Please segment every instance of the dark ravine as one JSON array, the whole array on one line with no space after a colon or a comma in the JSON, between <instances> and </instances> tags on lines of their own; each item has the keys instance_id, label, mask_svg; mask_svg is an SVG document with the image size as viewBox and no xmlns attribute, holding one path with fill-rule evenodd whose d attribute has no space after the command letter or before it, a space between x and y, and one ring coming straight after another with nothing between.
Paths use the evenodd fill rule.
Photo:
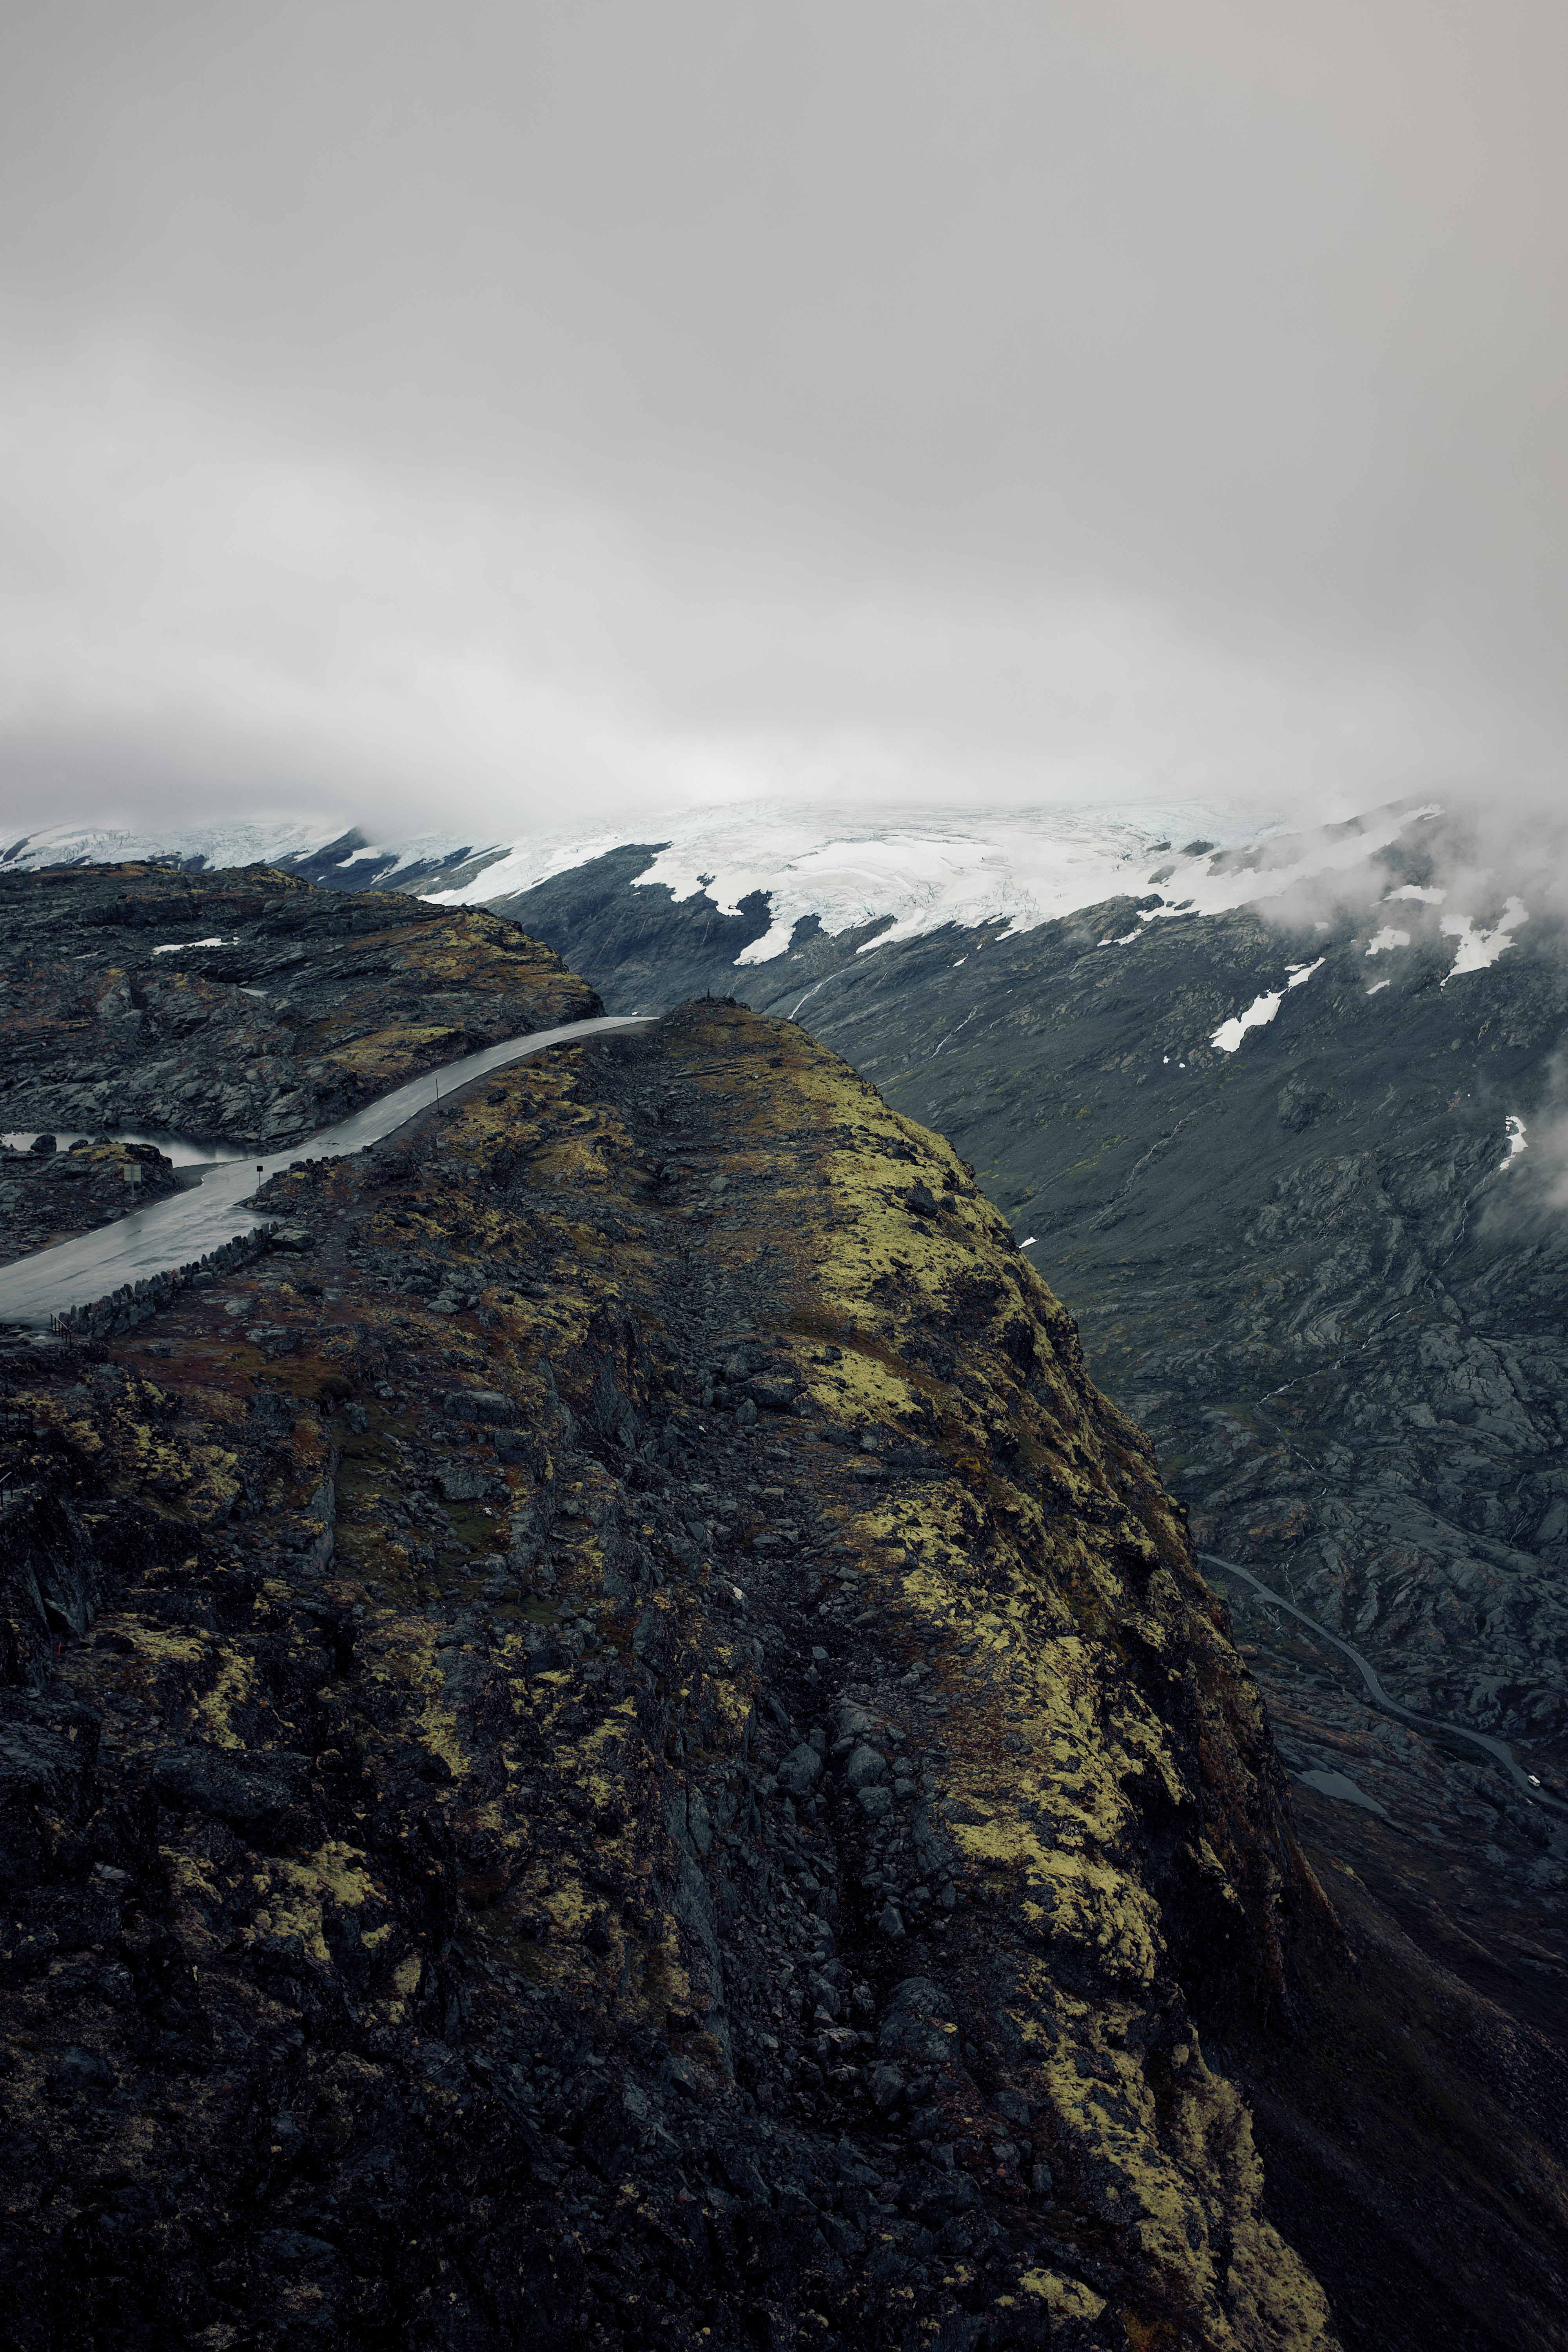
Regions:
<instances>
[{"instance_id":1,"label":"dark ravine","mask_svg":"<svg viewBox=\"0 0 1568 2352\"><path fill-rule=\"evenodd\" d=\"M1237 1578L1276 1610L1284 1612L1355 1665L1376 1706L1416 1726L1427 1734L1479 1751L1499 1764L1529 1802L1539 1803L1548 1814L1568 1815L1568 1802L1540 1788L1539 1780L1522 1771L1507 1743L1458 1724L1446 1724L1417 1715L1389 1698L1378 1676L1360 1653L1241 1565L1207 1552L1196 1555L1203 1564Z\"/></svg>"},{"instance_id":2,"label":"dark ravine","mask_svg":"<svg viewBox=\"0 0 1568 2352\"><path fill-rule=\"evenodd\" d=\"M275 1178L258 1203L290 1242L79 1356L18 1340L5 1358L0 1805L6 1864L4 2281L17 2345L45 2347L854 2347L1559 2346L1566 2084L1537 1978L1434 1962L1331 1854L1306 1860L1258 1691L1140 1431L1089 1381L1076 1333L957 1156L796 1027L699 1003L630 1038L562 1051L480 1082L386 1146Z\"/></svg>"}]
</instances>

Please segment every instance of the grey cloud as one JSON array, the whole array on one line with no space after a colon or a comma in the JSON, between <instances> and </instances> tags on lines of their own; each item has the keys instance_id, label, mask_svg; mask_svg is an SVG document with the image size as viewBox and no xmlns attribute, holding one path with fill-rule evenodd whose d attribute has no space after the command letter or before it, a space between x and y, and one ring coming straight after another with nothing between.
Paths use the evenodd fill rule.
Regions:
<instances>
[{"instance_id":1,"label":"grey cloud","mask_svg":"<svg viewBox=\"0 0 1568 2352\"><path fill-rule=\"evenodd\" d=\"M0 792L17 818L105 810L340 803L363 823L468 811L499 825L749 793L1005 800L1209 790L1331 813L1415 789L1545 798L1561 771L1567 543L1558 441L1568 358L1557 286L1567 172L1555 116L1568 25L1545 7L1333 4L1294 17L1201 0L1173 15L1142 6L542 6L115 7L63 4L13 31L0 113L7 423L0 465Z\"/></svg>"}]
</instances>

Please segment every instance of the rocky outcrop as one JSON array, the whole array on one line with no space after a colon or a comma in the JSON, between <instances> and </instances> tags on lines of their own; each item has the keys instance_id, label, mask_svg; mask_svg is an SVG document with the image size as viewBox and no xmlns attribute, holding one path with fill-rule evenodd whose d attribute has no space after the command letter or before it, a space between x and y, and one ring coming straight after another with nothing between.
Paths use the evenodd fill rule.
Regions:
<instances>
[{"instance_id":1,"label":"rocky outcrop","mask_svg":"<svg viewBox=\"0 0 1568 2352\"><path fill-rule=\"evenodd\" d=\"M1243 1562L1361 1650L1405 1707L1510 1742L1543 1790L1568 1797L1563 1581L1568 1564L1568 1374L1558 1306L1568 1274L1560 1199L1561 1042L1568 1014L1568 960L1560 926L1537 901L1489 964L1473 952L1477 860L1445 824L1426 820L1332 890L1218 917L1173 916L1155 894L1168 869L1149 872L1142 899L1125 898L1012 937L1003 921L878 948L798 933L784 955L718 970L700 961L710 938L727 960L755 945L768 908L721 922L710 899L678 907L604 859L555 877L513 907L603 985L626 978L649 1005L694 983L799 1019L878 1080L899 1108L945 1130L1080 1320L1090 1370L1150 1433L1206 1552ZM1568 2035L1568 1842L1559 1818L1464 1744L1372 1709L1344 1656L1219 1570L1209 1570L1234 1601L1321 1869L1353 1869L1432 1958L1562 2040ZM1273 1017L1226 1032L1251 1006Z\"/></svg>"},{"instance_id":2,"label":"rocky outcrop","mask_svg":"<svg viewBox=\"0 0 1568 2352\"><path fill-rule=\"evenodd\" d=\"M64 1151L56 1148L56 1139L45 1132L26 1150L0 1145L0 1262L5 1262L81 1233L95 1230L180 1189L180 1180L170 1160L153 1146L100 1139L79 1141Z\"/></svg>"},{"instance_id":3,"label":"rocky outcrop","mask_svg":"<svg viewBox=\"0 0 1568 2352\"><path fill-rule=\"evenodd\" d=\"M350 898L263 866L200 876L138 866L0 876L1 1116L8 1131L143 1129L279 1149L426 1069L513 1035L598 1013L597 995L514 925L480 911L438 908L393 892Z\"/></svg>"}]
</instances>

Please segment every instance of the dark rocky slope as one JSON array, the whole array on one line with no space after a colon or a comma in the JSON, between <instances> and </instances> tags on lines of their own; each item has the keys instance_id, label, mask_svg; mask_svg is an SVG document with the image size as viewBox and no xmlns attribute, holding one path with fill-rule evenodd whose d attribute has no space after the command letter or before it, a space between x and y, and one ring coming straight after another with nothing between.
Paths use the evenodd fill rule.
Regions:
<instances>
[{"instance_id":1,"label":"dark rocky slope","mask_svg":"<svg viewBox=\"0 0 1568 2352\"><path fill-rule=\"evenodd\" d=\"M515 925L481 911L442 909L391 892L351 898L264 867L196 876L137 866L0 876L0 1117L5 1130L150 1129L279 1149L426 1068L508 1036L598 1013L595 992Z\"/></svg>"},{"instance_id":2,"label":"dark rocky slope","mask_svg":"<svg viewBox=\"0 0 1568 2352\"><path fill-rule=\"evenodd\" d=\"M675 907L604 858L511 903L602 985L628 984L655 1004L661 957L676 990L692 979L798 1018L878 1081L894 1105L949 1134L1081 1320L1092 1371L1150 1432L1205 1549L1248 1564L1359 1646L1405 1705L1507 1737L1548 1786L1568 1794L1568 1228L1552 1192L1568 961L1561 928L1537 913L1489 970L1459 970L1436 907L1380 895L1464 866L1463 848L1431 823L1365 865L1354 907L1300 903L1295 929L1251 912L1139 922L1158 895L1115 902L1007 940L996 925L875 949L798 935L788 957L717 972L696 952L707 931L731 958L766 927L765 905L725 924L705 900ZM1487 1957L1467 1958L1495 1990L1539 1969L1563 2019L1568 1844L1558 1826L1473 1755L1369 1712L1344 1661L1247 1600L1245 1615L1291 1768L1351 1785L1302 1797L1352 1863L1384 1813L1409 1851L1380 1885L1450 1959L1461 1906ZM1265 990L1280 992L1279 1013L1227 1055L1208 1041ZM1510 1160L1510 1118L1524 1121L1529 1148ZM1368 949L1396 929L1409 944ZM1294 989L1288 972L1323 962Z\"/></svg>"},{"instance_id":3,"label":"dark rocky slope","mask_svg":"<svg viewBox=\"0 0 1568 2352\"><path fill-rule=\"evenodd\" d=\"M1074 1329L953 1156L802 1034L739 1011L693 1006L645 1035L520 1066L375 1153L301 1167L268 1189L294 1244L82 1361L35 1346L9 1358L5 1609L5 2294L18 2347L900 2347L1554 2346L1562 2330L1563 2067L1539 2034L1423 1962L1374 1905L1344 1934L1297 1844L1259 1700L1138 1431L1086 1379Z\"/></svg>"},{"instance_id":4,"label":"dark rocky slope","mask_svg":"<svg viewBox=\"0 0 1568 2352\"><path fill-rule=\"evenodd\" d=\"M1565 1748L1568 1375L1563 1330L1568 1243L1546 1154L1568 994L1568 958L1543 927L1492 968L1447 979L1453 943L1417 936L1375 997L1358 929L1292 940L1240 914L1192 925L1156 925L1127 950L1100 949L1094 935L999 943L904 993L861 974L840 982L834 1031L902 1108L942 1124L974 1159L1082 1319L1091 1364L1155 1439L1166 1476L1192 1507L1201 1548L1250 1565L1360 1648L1406 1706L1503 1735L1562 1793ZM1559 1979L1567 1844L1562 1830L1486 1767L1386 1728L1349 1776L1420 1840L1449 1900L1470 1899L1475 1873L1498 1930L1543 1942ZM1354 1673L1248 1603L1251 1625L1293 1693L1287 1755L1300 1771L1344 1769L1342 1691L1361 1697ZM1220 1021L1316 951L1324 965L1230 1056L1205 1043ZM1397 1797L1373 1784L1392 1745L1410 1764ZM1539 1141L1510 1161L1510 1115Z\"/></svg>"}]
</instances>

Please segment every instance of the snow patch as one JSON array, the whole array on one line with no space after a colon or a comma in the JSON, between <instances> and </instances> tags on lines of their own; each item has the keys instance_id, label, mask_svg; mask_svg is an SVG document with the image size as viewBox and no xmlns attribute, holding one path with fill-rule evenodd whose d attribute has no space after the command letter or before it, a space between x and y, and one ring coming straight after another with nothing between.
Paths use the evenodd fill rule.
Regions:
<instances>
[{"instance_id":1,"label":"snow patch","mask_svg":"<svg viewBox=\"0 0 1568 2352\"><path fill-rule=\"evenodd\" d=\"M194 949L221 947L237 944L237 941L216 936L191 942L176 942L154 946L151 953L157 955Z\"/></svg>"},{"instance_id":2,"label":"snow patch","mask_svg":"<svg viewBox=\"0 0 1568 2352\"><path fill-rule=\"evenodd\" d=\"M1276 1016L1287 991L1305 984L1327 960L1321 957L1313 962L1288 967L1288 977L1283 990L1260 995L1241 1013L1225 1022L1210 1039L1211 1045L1226 1054L1237 1051L1247 1030L1270 1024Z\"/></svg>"},{"instance_id":3,"label":"snow patch","mask_svg":"<svg viewBox=\"0 0 1568 2352\"><path fill-rule=\"evenodd\" d=\"M1500 1172L1510 1168L1517 1158L1528 1148L1525 1125L1522 1119L1514 1115L1509 1115L1506 1119L1507 1149L1503 1161L1499 1164Z\"/></svg>"},{"instance_id":4,"label":"snow patch","mask_svg":"<svg viewBox=\"0 0 1568 2352\"><path fill-rule=\"evenodd\" d=\"M976 1015L981 1007L975 1005L952 1033L938 1043L931 1057L934 1059Z\"/></svg>"},{"instance_id":5,"label":"snow patch","mask_svg":"<svg viewBox=\"0 0 1568 2352\"><path fill-rule=\"evenodd\" d=\"M1411 900L1431 905L1443 904L1447 895L1446 887L1418 886L1407 884L1395 887L1385 894L1384 903L1399 900Z\"/></svg>"},{"instance_id":6,"label":"snow patch","mask_svg":"<svg viewBox=\"0 0 1568 2352\"><path fill-rule=\"evenodd\" d=\"M1367 957L1373 957L1382 952L1409 946L1411 934L1407 931L1391 927L1384 927L1375 933L1365 950Z\"/></svg>"},{"instance_id":7,"label":"snow patch","mask_svg":"<svg viewBox=\"0 0 1568 2352\"><path fill-rule=\"evenodd\" d=\"M1284 998L1282 991L1258 996L1242 1013L1225 1022L1210 1039L1210 1044L1223 1052L1233 1053L1238 1049L1245 1034L1250 1029L1272 1023Z\"/></svg>"},{"instance_id":8,"label":"snow patch","mask_svg":"<svg viewBox=\"0 0 1568 2352\"><path fill-rule=\"evenodd\" d=\"M1459 942L1453 965L1441 985L1445 988L1454 977L1490 967L1508 948L1516 943L1510 934L1530 918L1521 899L1510 895L1497 925L1489 931L1478 930L1469 916L1444 916L1439 926L1444 936L1457 937Z\"/></svg>"},{"instance_id":9,"label":"snow patch","mask_svg":"<svg viewBox=\"0 0 1568 2352\"><path fill-rule=\"evenodd\" d=\"M1390 986L1391 982L1387 979L1370 985L1366 992L1369 996L1373 996Z\"/></svg>"},{"instance_id":10,"label":"snow patch","mask_svg":"<svg viewBox=\"0 0 1568 2352\"><path fill-rule=\"evenodd\" d=\"M491 874L515 856L514 846L504 842L477 847L473 835L431 832L396 844L394 863L378 880L378 887L389 887L395 874L418 866L438 867L451 859L474 869L468 883L453 892L425 894L441 902L484 903L489 897L503 895L510 886L503 884L492 890L477 887L479 868ZM393 847L389 844L382 851L356 855L388 855Z\"/></svg>"}]
</instances>

